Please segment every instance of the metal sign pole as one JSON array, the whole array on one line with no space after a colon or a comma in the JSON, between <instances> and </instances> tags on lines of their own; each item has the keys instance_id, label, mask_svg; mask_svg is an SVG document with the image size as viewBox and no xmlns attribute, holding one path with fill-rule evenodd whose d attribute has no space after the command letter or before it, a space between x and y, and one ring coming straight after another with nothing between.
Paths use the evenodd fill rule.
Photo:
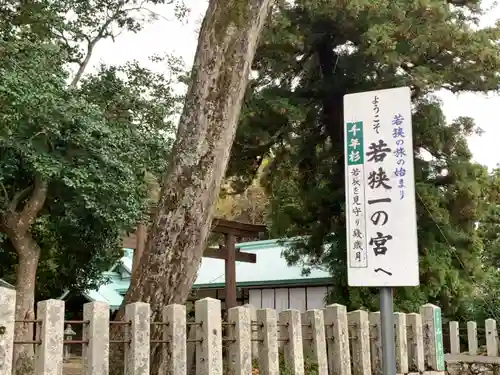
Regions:
<instances>
[{"instance_id":1,"label":"metal sign pole","mask_svg":"<svg viewBox=\"0 0 500 375\"><path fill-rule=\"evenodd\" d=\"M380 288L380 309L381 331L382 360L383 370L383 375L396 375L396 365L395 342L394 320L393 305L393 299L392 288L388 287Z\"/></svg>"}]
</instances>

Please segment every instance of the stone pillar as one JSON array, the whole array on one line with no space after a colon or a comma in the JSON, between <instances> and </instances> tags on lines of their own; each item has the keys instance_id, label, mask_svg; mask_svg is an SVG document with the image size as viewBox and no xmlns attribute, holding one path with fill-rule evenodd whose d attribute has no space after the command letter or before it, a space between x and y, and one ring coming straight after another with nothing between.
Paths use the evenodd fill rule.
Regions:
<instances>
[{"instance_id":1,"label":"stone pillar","mask_svg":"<svg viewBox=\"0 0 500 375\"><path fill-rule=\"evenodd\" d=\"M10 288L0 287L0 375L11 375L12 369L13 347L14 338L16 291Z\"/></svg>"},{"instance_id":2,"label":"stone pillar","mask_svg":"<svg viewBox=\"0 0 500 375\"><path fill-rule=\"evenodd\" d=\"M327 339L328 357L330 371L330 375L351 375L351 362L349 346L348 327L347 310L345 306L337 304L326 306L324 313Z\"/></svg>"},{"instance_id":3,"label":"stone pillar","mask_svg":"<svg viewBox=\"0 0 500 375\"><path fill-rule=\"evenodd\" d=\"M453 354L460 354L460 343L459 326L459 322L457 321L450 321L449 324L450 346L450 353Z\"/></svg>"},{"instance_id":4,"label":"stone pillar","mask_svg":"<svg viewBox=\"0 0 500 375\"><path fill-rule=\"evenodd\" d=\"M228 336L230 340L228 351L228 355L229 373L233 375L246 375L251 374L252 370L251 336L251 325L250 310L245 307L233 307L228 310L228 323L230 324L228 332Z\"/></svg>"},{"instance_id":5,"label":"stone pillar","mask_svg":"<svg viewBox=\"0 0 500 375\"><path fill-rule=\"evenodd\" d=\"M437 306L430 304L425 304L420 309L420 313L422 317L424 342L424 357L428 367L434 371L445 371L444 360L443 339L441 315L441 309Z\"/></svg>"},{"instance_id":6,"label":"stone pillar","mask_svg":"<svg viewBox=\"0 0 500 375\"><path fill-rule=\"evenodd\" d=\"M477 355L478 348L477 331L477 323L474 321L468 321L467 324L468 347L468 351L469 355Z\"/></svg>"},{"instance_id":7,"label":"stone pillar","mask_svg":"<svg viewBox=\"0 0 500 375\"><path fill-rule=\"evenodd\" d=\"M496 325L496 321L493 319L486 319L485 322L486 341L487 353L488 356L497 356L498 354L498 334Z\"/></svg>"},{"instance_id":8,"label":"stone pillar","mask_svg":"<svg viewBox=\"0 0 500 375\"><path fill-rule=\"evenodd\" d=\"M163 321L168 324L163 330L163 340L168 342L167 345L170 356L170 360L169 364L170 368L167 373L178 375L187 375L187 353L186 310L185 305L173 304L163 308Z\"/></svg>"},{"instance_id":9,"label":"stone pillar","mask_svg":"<svg viewBox=\"0 0 500 375\"><path fill-rule=\"evenodd\" d=\"M292 375L304 375L304 363L303 348L301 314L299 310L284 310L279 314L280 332L280 337L284 343L284 357L286 365Z\"/></svg>"},{"instance_id":10,"label":"stone pillar","mask_svg":"<svg viewBox=\"0 0 500 375\"><path fill-rule=\"evenodd\" d=\"M222 348L222 329L221 306L221 301L213 298L206 298L195 302L195 315L196 323L201 324L197 328L196 340L198 340L196 350L196 375L223 375Z\"/></svg>"},{"instance_id":11,"label":"stone pillar","mask_svg":"<svg viewBox=\"0 0 500 375\"><path fill-rule=\"evenodd\" d=\"M251 345L252 359L257 361L258 357L258 343L257 341L259 328L254 324L253 323L251 329L252 339ZM245 307L249 309L251 322L252 322L256 323L257 321L256 309L254 305L246 304Z\"/></svg>"},{"instance_id":12,"label":"stone pillar","mask_svg":"<svg viewBox=\"0 0 500 375\"><path fill-rule=\"evenodd\" d=\"M370 336L370 343L371 359L372 371L374 375L382 375L382 360L381 337L381 331L380 312L369 312Z\"/></svg>"},{"instance_id":13,"label":"stone pillar","mask_svg":"<svg viewBox=\"0 0 500 375\"><path fill-rule=\"evenodd\" d=\"M398 312L394 313L395 338L396 350L396 370L398 374L407 374L409 370L408 359L407 333L406 314Z\"/></svg>"},{"instance_id":14,"label":"stone pillar","mask_svg":"<svg viewBox=\"0 0 500 375\"><path fill-rule=\"evenodd\" d=\"M257 312L257 321L260 326L259 333L259 370L262 375L279 375L279 361L278 342L277 315L275 310L271 309L259 309Z\"/></svg>"},{"instance_id":15,"label":"stone pillar","mask_svg":"<svg viewBox=\"0 0 500 375\"><path fill-rule=\"evenodd\" d=\"M128 333L129 344L125 344L125 351L124 355L125 361L125 375L149 375L150 369L150 305L142 302L137 302L126 305L125 310L125 320L130 322Z\"/></svg>"},{"instance_id":16,"label":"stone pillar","mask_svg":"<svg viewBox=\"0 0 500 375\"><path fill-rule=\"evenodd\" d=\"M353 365L352 372L353 370L353 375L371 375L370 345L369 326L369 317L366 311L359 310L348 313L349 331L349 336L351 341Z\"/></svg>"},{"instance_id":17,"label":"stone pillar","mask_svg":"<svg viewBox=\"0 0 500 375\"><path fill-rule=\"evenodd\" d=\"M63 369L64 317L65 305L63 300L50 300L42 301L37 304L37 319L41 320L41 323L38 337L41 342L36 351L35 368L35 375L62 375Z\"/></svg>"},{"instance_id":18,"label":"stone pillar","mask_svg":"<svg viewBox=\"0 0 500 375\"><path fill-rule=\"evenodd\" d=\"M84 304L83 309L83 319L90 323L84 324L83 329L82 339L89 342L83 345L83 375L109 375L109 307L106 303L100 302L92 302Z\"/></svg>"},{"instance_id":19,"label":"stone pillar","mask_svg":"<svg viewBox=\"0 0 500 375\"><path fill-rule=\"evenodd\" d=\"M415 313L411 313L406 316L408 330L407 337L407 341L409 364L409 371L412 373L423 373L425 369L424 354L424 346L422 326L422 322L420 314Z\"/></svg>"},{"instance_id":20,"label":"stone pillar","mask_svg":"<svg viewBox=\"0 0 500 375\"><path fill-rule=\"evenodd\" d=\"M328 374L328 359L327 354L325 332L324 315L322 310L317 309L313 310L309 310L302 315L303 319L303 339L305 351L306 353L310 353L312 362L317 364L318 368L318 374Z\"/></svg>"}]
</instances>

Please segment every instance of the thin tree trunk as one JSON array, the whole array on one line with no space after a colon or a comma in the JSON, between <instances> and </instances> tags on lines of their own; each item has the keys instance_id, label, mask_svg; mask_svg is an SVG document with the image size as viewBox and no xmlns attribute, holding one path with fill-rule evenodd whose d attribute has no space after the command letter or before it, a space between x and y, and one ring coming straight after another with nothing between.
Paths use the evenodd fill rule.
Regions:
<instances>
[{"instance_id":1,"label":"thin tree trunk","mask_svg":"<svg viewBox=\"0 0 500 375\"><path fill-rule=\"evenodd\" d=\"M16 320L35 320L35 287L37 267L40 256L40 248L31 236L30 229L33 223L45 202L48 186L40 175L36 175L33 185L18 193L11 201L8 208L0 218L0 227L7 235L18 255L18 262L16 276ZM14 345L14 373L18 375L31 374L33 370L33 344ZM34 327L33 323L17 323L15 329L15 341L33 341Z\"/></svg>"},{"instance_id":2,"label":"thin tree trunk","mask_svg":"<svg viewBox=\"0 0 500 375\"><path fill-rule=\"evenodd\" d=\"M204 245L210 232L214 207L227 166L239 115L259 36L270 10L271 0L210 0L201 28L189 89L179 125L169 170L163 181L160 200L146 247L137 271L133 276L124 303L142 301L151 303L153 312L152 321L158 321L161 317L161 309L164 305L174 303L185 303L194 281L201 261ZM165 352L157 345L154 349L151 373L156 374L159 368L165 369L167 358L161 355ZM122 353L114 352L110 363L122 363ZM114 365L111 374L121 374L121 367ZM123 317L123 305L117 317Z\"/></svg>"}]
</instances>

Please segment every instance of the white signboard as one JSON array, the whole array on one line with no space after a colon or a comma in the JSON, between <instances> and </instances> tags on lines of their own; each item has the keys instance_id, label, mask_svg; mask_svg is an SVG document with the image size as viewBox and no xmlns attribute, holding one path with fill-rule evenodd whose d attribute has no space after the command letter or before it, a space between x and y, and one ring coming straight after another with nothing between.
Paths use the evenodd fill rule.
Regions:
<instances>
[{"instance_id":1,"label":"white signboard","mask_svg":"<svg viewBox=\"0 0 500 375\"><path fill-rule=\"evenodd\" d=\"M419 286L418 248L417 243L413 153L410 88L405 87L344 95L344 121L346 176L346 209L348 265L348 282L350 286L387 287L396 286Z\"/></svg>"}]
</instances>

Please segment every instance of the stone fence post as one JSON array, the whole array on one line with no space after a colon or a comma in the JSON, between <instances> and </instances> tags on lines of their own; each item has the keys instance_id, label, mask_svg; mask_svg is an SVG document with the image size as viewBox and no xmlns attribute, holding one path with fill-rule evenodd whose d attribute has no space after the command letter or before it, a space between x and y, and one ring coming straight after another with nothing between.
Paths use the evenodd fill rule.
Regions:
<instances>
[{"instance_id":1,"label":"stone fence post","mask_svg":"<svg viewBox=\"0 0 500 375\"><path fill-rule=\"evenodd\" d=\"M8 288L0 287L0 375L11 375L12 369L12 362L14 339L15 306L16 300L16 294L15 290Z\"/></svg>"},{"instance_id":2,"label":"stone fence post","mask_svg":"<svg viewBox=\"0 0 500 375\"><path fill-rule=\"evenodd\" d=\"M441 315L441 309L437 306L430 304L425 304L420 309L420 314L422 318L424 343L424 355L427 366L433 371L445 371L444 359L443 338Z\"/></svg>"},{"instance_id":3,"label":"stone fence post","mask_svg":"<svg viewBox=\"0 0 500 375\"><path fill-rule=\"evenodd\" d=\"M38 302L37 307L37 320L41 321L38 337L40 343L36 351L35 362L35 375L62 375L63 365L64 328L64 321L65 305L64 301L51 299L49 300Z\"/></svg>"}]
</instances>

